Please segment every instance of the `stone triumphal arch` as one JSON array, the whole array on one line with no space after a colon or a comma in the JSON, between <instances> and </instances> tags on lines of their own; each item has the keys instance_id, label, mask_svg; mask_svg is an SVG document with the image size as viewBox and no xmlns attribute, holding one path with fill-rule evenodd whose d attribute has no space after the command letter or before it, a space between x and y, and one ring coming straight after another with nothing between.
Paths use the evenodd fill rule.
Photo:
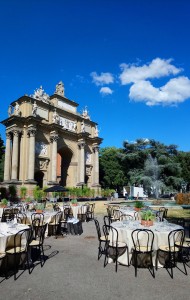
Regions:
<instances>
[{"instance_id":1,"label":"stone triumphal arch","mask_svg":"<svg viewBox=\"0 0 190 300\"><path fill-rule=\"evenodd\" d=\"M42 187L50 185L59 184L70 187L75 186L83 186L85 183L88 187L96 189L99 188L99 146L103 140L98 135L98 129L97 124L91 120L86 107L81 114L77 112L78 103L66 98L64 92L64 84L61 82L56 85L56 90L52 96L47 95L42 88L36 89L33 95L28 96L26 95L11 103L8 110L8 118L0 122L6 126L6 145L4 175L4 180L3 185L7 185L14 184L19 186L23 185L32 191L35 185Z\"/></svg>"}]
</instances>

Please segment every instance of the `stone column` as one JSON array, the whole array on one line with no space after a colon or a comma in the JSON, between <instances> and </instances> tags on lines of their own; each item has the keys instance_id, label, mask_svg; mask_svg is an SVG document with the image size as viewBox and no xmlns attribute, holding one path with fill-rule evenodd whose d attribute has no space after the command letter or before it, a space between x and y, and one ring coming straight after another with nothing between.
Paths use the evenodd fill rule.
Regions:
<instances>
[{"instance_id":1,"label":"stone column","mask_svg":"<svg viewBox=\"0 0 190 300\"><path fill-rule=\"evenodd\" d=\"M94 159L93 174L93 185L99 185L99 147L98 145L94 145L93 147L94 155Z\"/></svg>"},{"instance_id":2,"label":"stone column","mask_svg":"<svg viewBox=\"0 0 190 300\"><path fill-rule=\"evenodd\" d=\"M7 133L6 134L6 149L5 154L4 171L4 181L8 181L10 180L10 176L11 160L11 133L9 132Z\"/></svg>"},{"instance_id":3,"label":"stone column","mask_svg":"<svg viewBox=\"0 0 190 300\"><path fill-rule=\"evenodd\" d=\"M13 141L12 158L12 165L11 180L18 180L18 158L19 142L19 131L15 129L13 132Z\"/></svg>"},{"instance_id":4,"label":"stone column","mask_svg":"<svg viewBox=\"0 0 190 300\"><path fill-rule=\"evenodd\" d=\"M80 185L81 183L81 185L85 183L85 145L84 141L82 141L78 143L79 151L79 157L78 174L78 179Z\"/></svg>"},{"instance_id":5,"label":"stone column","mask_svg":"<svg viewBox=\"0 0 190 300\"><path fill-rule=\"evenodd\" d=\"M57 133L53 133L52 135L51 133L50 139L52 143L52 155L51 159L52 169L52 179L51 177L52 182L57 182L57 141L59 137Z\"/></svg>"},{"instance_id":6,"label":"stone column","mask_svg":"<svg viewBox=\"0 0 190 300\"><path fill-rule=\"evenodd\" d=\"M29 153L28 168L28 180L33 181L34 181L34 177L35 161L35 141L36 127L32 126L28 128L29 142Z\"/></svg>"}]
</instances>

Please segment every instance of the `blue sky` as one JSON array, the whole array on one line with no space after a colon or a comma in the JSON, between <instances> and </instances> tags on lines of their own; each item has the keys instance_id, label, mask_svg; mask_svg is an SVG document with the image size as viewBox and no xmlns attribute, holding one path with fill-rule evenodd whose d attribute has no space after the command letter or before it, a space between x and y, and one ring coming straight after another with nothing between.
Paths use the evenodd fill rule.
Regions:
<instances>
[{"instance_id":1,"label":"blue sky","mask_svg":"<svg viewBox=\"0 0 190 300\"><path fill-rule=\"evenodd\" d=\"M8 104L25 94L33 94L34 90L42 85L46 93L50 95L54 93L56 84L62 80L64 84L66 97L79 103L78 111L81 112L86 105L92 120L97 122L99 127L99 136L104 139L102 147L112 146L121 147L124 140L133 141L139 138L151 138L167 144L177 144L179 150L190 151L189 131L190 95L190 1L186 0L90 0L33 0L29 1L21 0L0 0L0 35L1 39L0 56L0 99L1 103L0 116L1 121L7 117ZM0 125L0 136L5 140L5 127Z\"/></svg>"}]
</instances>

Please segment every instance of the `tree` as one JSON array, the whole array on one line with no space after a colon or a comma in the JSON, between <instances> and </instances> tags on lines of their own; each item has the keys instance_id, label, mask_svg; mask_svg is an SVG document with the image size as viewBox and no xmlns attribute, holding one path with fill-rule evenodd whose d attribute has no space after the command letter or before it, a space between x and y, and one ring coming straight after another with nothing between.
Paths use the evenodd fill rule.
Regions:
<instances>
[{"instance_id":1,"label":"tree","mask_svg":"<svg viewBox=\"0 0 190 300\"><path fill-rule=\"evenodd\" d=\"M103 188L110 188L119 189L119 187L124 187L122 186L126 184L126 180L125 173L122 166L121 159L119 154L121 154L122 150L115 147L108 147L100 149L99 159L100 165L100 182Z\"/></svg>"}]
</instances>

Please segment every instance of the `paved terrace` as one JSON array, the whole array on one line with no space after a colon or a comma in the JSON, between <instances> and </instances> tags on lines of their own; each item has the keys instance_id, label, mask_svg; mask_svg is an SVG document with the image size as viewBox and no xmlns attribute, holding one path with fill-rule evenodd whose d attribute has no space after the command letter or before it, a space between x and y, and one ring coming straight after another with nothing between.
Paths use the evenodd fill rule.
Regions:
<instances>
[{"instance_id":1,"label":"paved terrace","mask_svg":"<svg viewBox=\"0 0 190 300\"><path fill-rule=\"evenodd\" d=\"M98 248L97 236L94 221L87 223L83 223L83 227L84 233L80 236L68 236L56 239L54 237L50 237L45 240L45 252L47 260L43 268L39 265L36 266L31 275L29 275L27 269L15 282L13 277L0 283L0 299L10 300L17 299L27 300L40 299L49 300L47 299L83 300L87 299L98 300L133 299L138 300L149 299L186 300L190 298L190 275L186 276L180 272L176 267L174 270L174 279L171 279L169 275L165 269L159 269L156 273L155 279L153 279L148 269L139 269L136 279L133 266L127 267L119 265L117 274L115 271L115 264L108 264L105 269L103 266L103 256L99 261L97 260ZM98 219L102 224L102 216L98 215ZM187 272L190 274L190 267Z\"/></svg>"}]
</instances>

